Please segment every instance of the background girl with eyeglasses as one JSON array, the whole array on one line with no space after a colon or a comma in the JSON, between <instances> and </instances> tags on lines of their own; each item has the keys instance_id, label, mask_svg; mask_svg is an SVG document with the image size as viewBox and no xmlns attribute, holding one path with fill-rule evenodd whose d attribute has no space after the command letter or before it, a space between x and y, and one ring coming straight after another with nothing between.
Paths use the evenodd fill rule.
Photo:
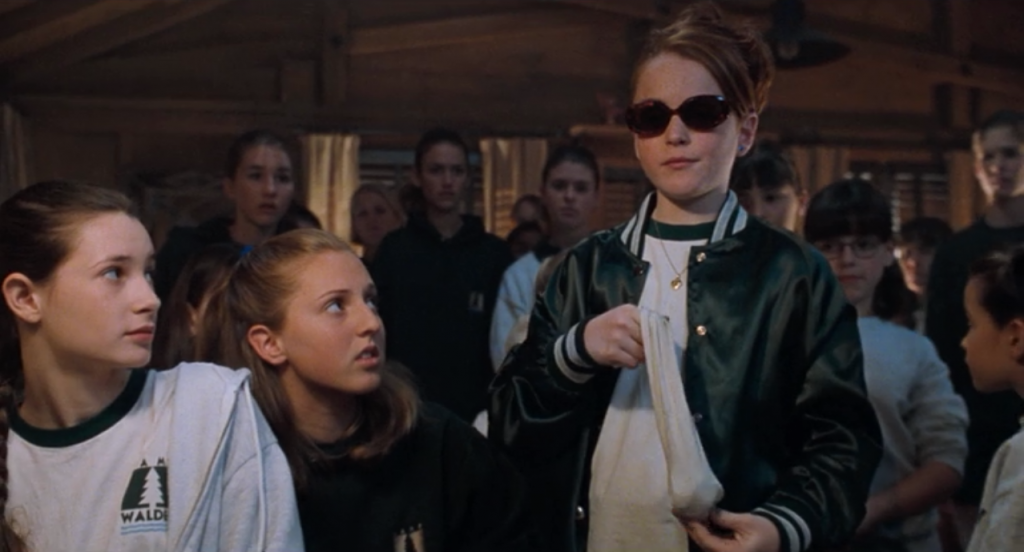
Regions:
<instances>
[{"instance_id":1,"label":"background girl with eyeglasses","mask_svg":"<svg viewBox=\"0 0 1024 552\"><path fill-rule=\"evenodd\" d=\"M938 505L950 497L960 485L967 448L966 438L967 414L963 400L954 392L947 368L928 339L895 321L905 314L909 294L895 259L891 213L885 196L866 181L848 180L831 184L810 199L804 227L804 236L822 252L838 279L848 300L856 308L864 358L864 374L869 396L881 426L884 450L882 460L873 478L865 516L858 529L853 551L902 550L908 552L939 552L941 548L937 531Z\"/></svg>"},{"instance_id":2,"label":"background girl with eyeglasses","mask_svg":"<svg viewBox=\"0 0 1024 552\"><path fill-rule=\"evenodd\" d=\"M793 235L751 218L728 188L732 163L752 145L774 71L769 52L755 29L730 23L710 4L698 4L683 11L671 25L650 34L633 77L633 104L626 115L639 161L655 189L628 223L593 235L570 250L535 303L526 341L511 352L492 388L490 438L514 458L532 483L532 504L545 550L702 550L706 552L794 552L843 545L861 519L869 481L878 461L879 430L864 390L856 316L822 258ZM667 464L646 389L644 344L641 335L641 308L669 317L675 349L681 353L685 395L693 416L668 423L695 424L710 467L725 490L719 508L698 519L675 517L667 487Z\"/></svg>"}]
</instances>

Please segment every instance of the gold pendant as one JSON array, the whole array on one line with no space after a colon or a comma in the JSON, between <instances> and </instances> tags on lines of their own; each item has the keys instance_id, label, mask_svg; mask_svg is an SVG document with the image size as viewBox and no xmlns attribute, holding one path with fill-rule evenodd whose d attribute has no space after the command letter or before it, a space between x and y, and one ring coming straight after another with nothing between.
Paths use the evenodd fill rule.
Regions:
<instances>
[{"instance_id":1,"label":"gold pendant","mask_svg":"<svg viewBox=\"0 0 1024 552\"><path fill-rule=\"evenodd\" d=\"M672 289L675 290L679 290L682 285L682 281L680 276L676 276L670 283Z\"/></svg>"}]
</instances>

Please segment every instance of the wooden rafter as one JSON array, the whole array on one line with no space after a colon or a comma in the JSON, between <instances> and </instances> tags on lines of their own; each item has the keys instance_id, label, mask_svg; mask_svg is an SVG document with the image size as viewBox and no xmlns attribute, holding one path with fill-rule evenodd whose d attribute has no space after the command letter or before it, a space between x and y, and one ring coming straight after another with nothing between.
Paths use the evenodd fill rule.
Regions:
<instances>
[{"instance_id":1,"label":"wooden rafter","mask_svg":"<svg viewBox=\"0 0 1024 552\"><path fill-rule=\"evenodd\" d=\"M99 55L204 14L232 0L160 0L148 8L128 14L102 25L90 28L6 66L3 71L3 82L8 85L32 79L94 56Z\"/></svg>"},{"instance_id":2,"label":"wooden rafter","mask_svg":"<svg viewBox=\"0 0 1024 552\"><path fill-rule=\"evenodd\" d=\"M507 39L543 32L562 32L587 27L593 23L574 9L539 9L535 10L520 10L505 13L447 18L439 20L357 29L351 31L350 54L355 55L378 54L434 47L467 44L486 40Z\"/></svg>"},{"instance_id":3,"label":"wooden rafter","mask_svg":"<svg viewBox=\"0 0 1024 552\"><path fill-rule=\"evenodd\" d=\"M659 4L664 4L666 0L551 0L549 2L579 7L624 16L635 19L656 19L662 15L659 11Z\"/></svg>"},{"instance_id":4,"label":"wooden rafter","mask_svg":"<svg viewBox=\"0 0 1024 552\"><path fill-rule=\"evenodd\" d=\"M94 0L90 2L40 2L9 17L2 26L6 28L0 30L0 64L19 58L71 37L88 29L107 23L124 15L146 9L157 0Z\"/></svg>"},{"instance_id":5,"label":"wooden rafter","mask_svg":"<svg viewBox=\"0 0 1024 552\"><path fill-rule=\"evenodd\" d=\"M38 0L0 0L0 15L3 15L31 4Z\"/></svg>"}]
</instances>

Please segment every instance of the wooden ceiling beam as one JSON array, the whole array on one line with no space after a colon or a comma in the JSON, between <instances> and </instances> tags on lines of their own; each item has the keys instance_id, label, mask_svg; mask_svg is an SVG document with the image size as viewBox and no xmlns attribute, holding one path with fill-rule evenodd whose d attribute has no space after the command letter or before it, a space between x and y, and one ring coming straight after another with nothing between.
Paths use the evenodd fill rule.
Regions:
<instances>
[{"instance_id":1,"label":"wooden ceiling beam","mask_svg":"<svg viewBox=\"0 0 1024 552\"><path fill-rule=\"evenodd\" d=\"M232 0L161 0L151 3L146 0L148 9L133 12L102 25L87 29L21 60L16 61L3 68L2 80L8 86L47 74L91 57L105 53L129 43L172 27L204 14L227 3ZM118 0L118 2L134 3L138 0Z\"/></svg>"},{"instance_id":2,"label":"wooden ceiling beam","mask_svg":"<svg viewBox=\"0 0 1024 552\"><path fill-rule=\"evenodd\" d=\"M357 29L352 29L349 46L350 55L382 54L442 46L465 45L483 41L514 38L544 32L563 32L591 27L592 22L581 16L578 9L552 9L522 10L507 13L456 17L437 20Z\"/></svg>"},{"instance_id":3,"label":"wooden ceiling beam","mask_svg":"<svg viewBox=\"0 0 1024 552\"><path fill-rule=\"evenodd\" d=\"M38 0L0 0L0 16L14 11L33 3Z\"/></svg>"},{"instance_id":4,"label":"wooden ceiling beam","mask_svg":"<svg viewBox=\"0 0 1024 552\"><path fill-rule=\"evenodd\" d=\"M553 3L584 8L591 10L624 16L634 19L652 20L664 17L667 6L666 0L548 0L544 3Z\"/></svg>"},{"instance_id":5,"label":"wooden ceiling beam","mask_svg":"<svg viewBox=\"0 0 1024 552\"><path fill-rule=\"evenodd\" d=\"M349 25L350 19L349 9L346 0L323 0L324 15L322 35L320 45L320 64L319 68L320 102L327 105L335 105L343 103L347 94L349 74L351 44L348 39L350 32Z\"/></svg>"},{"instance_id":6,"label":"wooden ceiling beam","mask_svg":"<svg viewBox=\"0 0 1024 552\"><path fill-rule=\"evenodd\" d=\"M13 33L0 33L0 64L22 57L73 36L86 30L109 22L127 14L146 9L157 0L99 0L90 2L78 1L64 10L40 21L34 26L21 26ZM23 11L52 13L54 6L60 7L61 2L43 2L38 9ZM15 13L11 18L24 21L24 16L18 18ZM29 18L37 17L39 13L30 13Z\"/></svg>"},{"instance_id":7,"label":"wooden ceiling beam","mask_svg":"<svg viewBox=\"0 0 1024 552\"><path fill-rule=\"evenodd\" d=\"M1024 96L1024 72L1015 65L986 63L970 59L969 10L968 0L933 0L933 6L942 13L933 12L932 32L927 34L900 31L862 22L816 13L808 13L807 26L848 45L855 54L868 57L878 64L898 67L902 69L912 68L924 73L935 84L956 84L1005 94L1016 97ZM764 6L745 6L741 3L725 3L722 7L731 13L760 20L765 29L770 22L770 11Z\"/></svg>"}]
</instances>

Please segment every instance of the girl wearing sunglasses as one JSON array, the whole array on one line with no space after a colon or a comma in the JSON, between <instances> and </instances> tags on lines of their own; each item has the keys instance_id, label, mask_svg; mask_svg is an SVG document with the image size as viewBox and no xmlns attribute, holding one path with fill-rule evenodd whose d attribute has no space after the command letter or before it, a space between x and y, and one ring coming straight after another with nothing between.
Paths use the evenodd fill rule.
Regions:
<instances>
[{"instance_id":1,"label":"girl wearing sunglasses","mask_svg":"<svg viewBox=\"0 0 1024 552\"><path fill-rule=\"evenodd\" d=\"M858 312L858 324L864 355L864 374L869 396L881 424L885 453L871 483L871 493L866 504L866 514L857 531L858 538L849 551L904 550L908 552L933 552L941 549L937 527L937 506L958 489L967 452L966 431L968 420L965 402L953 389L947 366L941 361L931 341L904 326L911 296L904 283L893 253L893 225L887 198L870 184L859 179L836 182L817 193L810 201L804 227L805 237L823 253L840 282L845 295Z\"/></svg>"},{"instance_id":2,"label":"girl wearing sunglasses","mask_svg":"<svg viewBox=\"0 0 1024 552\"><path fill-rule=\"evenodd\" d=\"M655 189L628 223L592 236L570 250L535 304L526 341L511 353L492 387L490 438L504 448L532 481L534 511L544 550L619 550L686 550L689 545L710 552L791 552L841 546L851 537L862 517L869 483L880 456L878 423L865 393L856 317L823 258L793 236L750 218L727 188L733 161L752 144L774 71L767 48L753 28L730 25L712 5L700 4L683 11L674 23L651 34L633 76L633 102L627 117L639 161ZM651 410L640 321L641 308L669 317L692 419L661 422L695 425L712 470L724 489L724 497L708 515L685 519L674 516L667 487L667 462Z\"/></svg>"}]
</instances>

